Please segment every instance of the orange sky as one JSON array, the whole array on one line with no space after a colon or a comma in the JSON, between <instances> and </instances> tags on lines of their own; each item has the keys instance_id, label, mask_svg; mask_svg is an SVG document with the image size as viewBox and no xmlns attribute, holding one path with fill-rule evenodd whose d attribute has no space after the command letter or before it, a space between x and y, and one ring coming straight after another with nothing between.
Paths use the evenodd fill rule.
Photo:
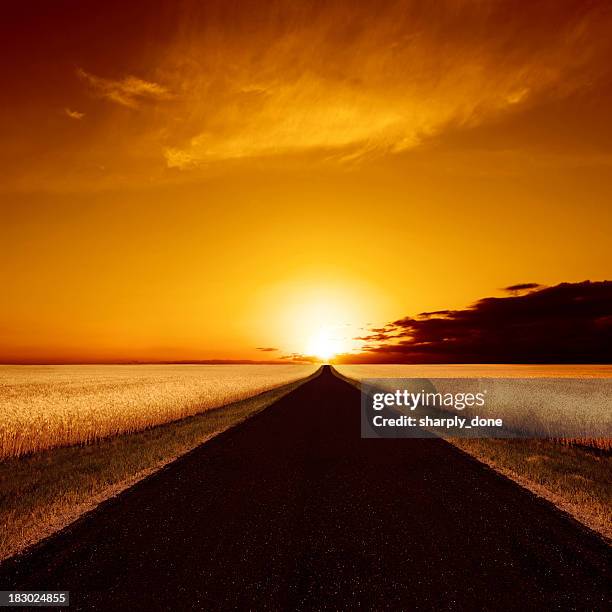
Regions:
<instances>
[{"instance_id":1,"label":"orange sky","mask_svg":"<svg viewBox=\"0 0 612 612\"><path fill-rule=\"evenodd\" d=\"M3 88L0 94L0 200L1 242L0 361L254 359L320 351L320 336L338 352L359 347L352 339L363 328L429 309L460 308L507 285L524 282L553 283L611 277L612 201L612 68L612 7L606 2L479 2L451 0L443 2L104 2L21 3L1 24Z\"/></svg>"}]
</instances>

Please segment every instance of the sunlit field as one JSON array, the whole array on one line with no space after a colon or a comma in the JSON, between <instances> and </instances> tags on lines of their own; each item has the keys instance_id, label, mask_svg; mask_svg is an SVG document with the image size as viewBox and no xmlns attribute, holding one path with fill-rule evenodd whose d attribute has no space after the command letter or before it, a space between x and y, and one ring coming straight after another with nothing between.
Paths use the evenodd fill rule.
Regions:
<instances>
[{"instance_id":1,"label":"sunlit field","mask_svg":"<svg viewBox=\"0 0 612 612\"><path fill-rule=\"evenodd\" d=\"M58 446L88 443L116 434L134 432L189 416L238 401L309 376L319 367L312 365L111 365L96 366L0 366L0 460Z\"/></svg>"},{"instance_id":2,"label":"sunlit field","mask_svg":"<svg viewBox=\"0 0 612 612\"><path fill-rule=\"evenodd\" d=\"M551 431L576 432L594 432L592 437L572 437L570 442L584 446L605 450L612 450L612 440L607 436L612 428L609 394L612 366L468 365L428 365L424 366L408 365L348 365L335 367L345 377L358 381L369 378L496 378L488 386L491 401L480 407L465 408L461 416L502 417L506 427L517 433L518 437L540 437L550 438ZM443 389L437 382L437 389L444 391L461 391L454 381L448 381L448 388ZM502 380L506 378L534 379L522 381L519 385ZM566 443L570 441L565 438L558 438L559 442ZM601 383L592 380L601 378Z\"/></svg>"},{"instance_id":3,"label":"sunlit field","mask_svg":"<svg viewBox=\"0 0 612 612\"><path fill-rule=\"evenodd\" d=\"M461 378L476 377L483 378L487 377L500 378L564 378L612 378L612 365L546 365L492 364L438 364L416 365L374 364L358 364L356 365L334 365L335 369L348 378L359 380L366 378Z\"/></svg>"}]
</instances>

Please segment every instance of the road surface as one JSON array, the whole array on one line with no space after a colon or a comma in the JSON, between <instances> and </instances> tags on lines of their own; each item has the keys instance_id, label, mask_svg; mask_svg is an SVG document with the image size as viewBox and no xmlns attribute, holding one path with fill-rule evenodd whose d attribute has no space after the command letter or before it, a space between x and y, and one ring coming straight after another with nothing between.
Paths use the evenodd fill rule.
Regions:
<instances>
[{"instance_id":1,"label":"road surface","mask_svg":"<svg viewBox=\"0 0 612 612\"><path fill-rule=\"evenodd\" d=\"M543 501L440 440L360 439L359 392L325 368L322 373L256 416L198 448L97 509L20 560L7 563L0 569L1 589L70 589L72 610L203 609L439 609L475 610L610 609L610 550L603 542Z\"/></svg>"}]
</instances>

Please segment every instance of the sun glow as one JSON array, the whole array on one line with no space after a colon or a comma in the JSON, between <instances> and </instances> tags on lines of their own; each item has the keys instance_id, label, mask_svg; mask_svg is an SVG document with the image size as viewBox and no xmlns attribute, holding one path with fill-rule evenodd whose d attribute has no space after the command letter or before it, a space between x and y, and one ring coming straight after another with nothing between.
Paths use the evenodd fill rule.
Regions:
<instances>
[{"instance_id":1,"label":"sun glow","mask_svg":"<svg viewBox=\"0 0 612 612\"><path fill-rule=\"evenodd\" d=\"M383 293L376 287L348 274L341 274L330 268L323 272L295 272L296 277L259 290L254 300L256 317L251 326L264 331L252 341L255 346L278 347L280 357L331 362L336 356L360 351L364 343L361 337L370 321L374 320L372 313L387 310L387 304Z\"/></svg>"},{"instance_id":2,"label":"sun glow","mask_svg":"<svg viewBox=\"0 0 612 612\"><path fill-rule=\"evenodd\" d=\"M338 336L334 336L333 330L328 328L323 328L310 338L307 350L307 354L315 357L324 361L328 361L338 354L347 350L342 339Z\"/></svg>"}]
</instances>

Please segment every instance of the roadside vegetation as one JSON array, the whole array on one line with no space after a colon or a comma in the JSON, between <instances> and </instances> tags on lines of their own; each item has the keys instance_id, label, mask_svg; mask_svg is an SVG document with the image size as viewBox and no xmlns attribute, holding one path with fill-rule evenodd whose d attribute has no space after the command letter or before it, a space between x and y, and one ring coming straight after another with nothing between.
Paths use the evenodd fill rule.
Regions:
<instances>
[{"instance_id":1,"label":"roadside vegetation","mask_svg":"<svg viewBox=\"0 0 612 612\"><path fill-rule=\"evenodd\" d=\"M562 443L612 452L612 413L610 409L610 394L612 390L612 368L608 366L576 366L472 365L344 365L335 367L338 372L349 379L358 380L378 378L389 381L379 383L381 391L394 391L397 387L396 379L432 379L437 391L454 393L483 391L489 395L484 405L464 405L459 414L453 407L440 406L440 410L464 417L503 418L504 430L514 432L511 437L555 439Z\"/></svg>"}]
</instances>

